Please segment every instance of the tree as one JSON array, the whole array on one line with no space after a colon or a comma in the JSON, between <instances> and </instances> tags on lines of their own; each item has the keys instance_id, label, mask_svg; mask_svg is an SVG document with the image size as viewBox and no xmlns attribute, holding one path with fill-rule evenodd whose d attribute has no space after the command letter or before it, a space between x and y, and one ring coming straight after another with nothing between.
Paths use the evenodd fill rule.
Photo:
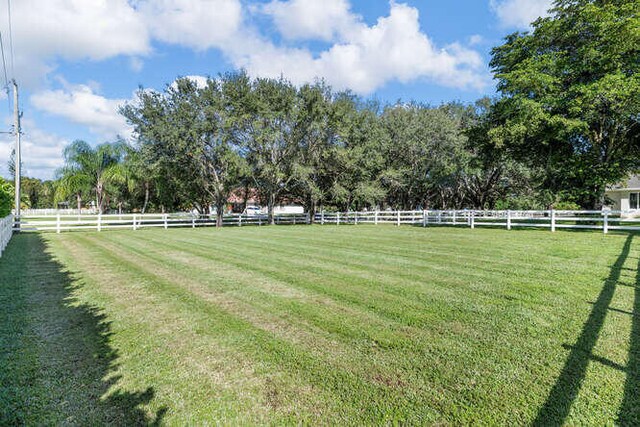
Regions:
<instances>
[{"instance_id":1,"label":"tree","mask_svg":"<svg viewBox=\"0 0 640 427\"><path fill-rule=\"evenodd\" d=\"M82 209L82 194L91 194L95 196L96 206L100 213L104 212L108 200L107 187L115 183L122 182L126 179L125 171L122 162L126 145L122 140L115 143L105 143L93 148L84 141L76 140L64 149L65 164L58 172L57 199L64 199L70 196L75 196L79 213Z\"/></svg>"},{"instance_id":2,"label":"tree","mask_svg":"<svg viewBox=\"0 0 640 427\"><path fill-rule=\"evenodd\" d=\"M0 218L3 218L11 214L12 207L14 202L14 190L12 185L1 177L0 178Z\"/></svg>"},{"instance_id":3,"label":"tree","mask_svg":"<svg viewBox=\"0 0 640 427\"><path fill-rule=\"evenodd\" d=\"M268 219L270 224L274 224L274 208L277 201L288 191L294 176L292 170L296 146L294 138L294 126L296 118L296 89L291 83L283 79L274 79L260 78L252 81L242 72L227 80L225 87L225 91L230 114L234 117L231 129L234 140L240 148L251 169L251 175L255 185L261 195L266 201L268 209Z\"/></svg>"},{"instance_id":4,"label":"tree","mask_svg":"<svg viewBox=\"0 0 640 427\"><path fill-rule=\"evenodd\" d=\"M228 106L223 93L222 85L231 84L232 78L222 78L222 82L209 78L204 87L198 87L196 82L188 78L179 79L162 93L139 91L138 105L129 104L122 109L122 113L134 127L140 146L140 153L135 160L137 169L161 177L156 183L156 188L162 190L168 186L173 187L182 201L196 207L202 213L208 212L210 204L216 205L217 226L222 226L224 210L230 193L238 183L244 170L243 160L232 142ZM145 207L147 203L150 182L145 180Z\"/></svg>"},{"instance_id":5,"label":"tree","mask_svg":"<svg viewBox=\"0 0 640 427\"><path fill-rule=\"evenodd\" d=\"M517 159L546 169L545 186L553 191L571 190L582 204L598 207L605 203L604 189L640 167L640 53L640 3L636 0L597 1L589 0L556 0L549 17L536 20L531 33L516 33L508 36L504 44L493 50L491 64L503 98L495 105L493 114L498 125L488 133L496 147L505 147Z\"/></svg>"}]
</instances>

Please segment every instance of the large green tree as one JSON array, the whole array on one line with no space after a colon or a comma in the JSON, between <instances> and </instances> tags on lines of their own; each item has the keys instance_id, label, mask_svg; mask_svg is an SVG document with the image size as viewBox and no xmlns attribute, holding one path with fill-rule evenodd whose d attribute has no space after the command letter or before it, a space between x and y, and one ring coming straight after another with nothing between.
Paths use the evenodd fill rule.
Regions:
<instances>
[{"instance_id":1,"label":"large green tree","mask_svg":"<svg viewBox=\"0 0 640 427\"><path fill-rule=\"evenodd\" d=\"M640 3L636 0L556 0L549 16L535 21L531 32L510 34L503 45L494 49L491 62L502 98L496 105L493 114L498 125L488 132L496 147L506 147L515 158L546 169L545 186L554 191L570 191L582 204L597 207L605 203L604 192L607 185L616 182L640 167Z\"/></svg>"}]
</instances>

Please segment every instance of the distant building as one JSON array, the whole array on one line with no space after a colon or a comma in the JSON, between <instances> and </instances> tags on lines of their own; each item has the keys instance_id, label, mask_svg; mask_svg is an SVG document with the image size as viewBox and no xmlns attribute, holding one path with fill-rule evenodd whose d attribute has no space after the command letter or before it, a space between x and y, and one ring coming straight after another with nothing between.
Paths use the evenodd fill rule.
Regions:
<instances>
[{"instance_id":1,"label":"distant building","mask_svg":"<svg viewBox=\"0 0 640 427\"><path fill-rule=\"evenodd\" d=\"M626 211L628 216L640 216L640 176L636 175L632 175L629 179L618 184L609 187L606 191L607 198L611 200L610 206L612 210Z\"/></svg>"},{"instance_id":2,"label":"distant building","mask_svg":"<svg viewBox=\"0 0 640 427\"><path fill-rule=\"evenodd\" d=\"M261 206L260 199L257 189L251 188L245 193L245 189L240 188L231 193L231 194L227 200L231 211L235 213L242 213L248 210L254 210L259 209L260 213L266 214L268 210L267 206ZM274 206L274 214L289 213L304 213L304 208L300 202L294 199L284 198L279 203Z\"/></svg>"}]
</instances>

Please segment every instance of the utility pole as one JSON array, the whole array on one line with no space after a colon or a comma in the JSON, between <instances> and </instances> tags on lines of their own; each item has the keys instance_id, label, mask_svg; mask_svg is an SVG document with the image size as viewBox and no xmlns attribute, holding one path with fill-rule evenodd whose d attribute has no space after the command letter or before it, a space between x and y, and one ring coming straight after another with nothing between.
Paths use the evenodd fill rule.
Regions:
<instances>
[{"instance_id":1,"label":"utility pole","mask_svg":"<svg viewBox=\"0 0 640 427\"><path fill-rule=\"evenodd\" d=\"M18 90L18 86L14 78L12 81L14 94L14 123L15 145L15 156L14 160L15 178L14 184L15 186L15 215L17 227L18 229L20 225L20 213L21 191L21 134L20 119Z\"/></svg>"}]
</instances>

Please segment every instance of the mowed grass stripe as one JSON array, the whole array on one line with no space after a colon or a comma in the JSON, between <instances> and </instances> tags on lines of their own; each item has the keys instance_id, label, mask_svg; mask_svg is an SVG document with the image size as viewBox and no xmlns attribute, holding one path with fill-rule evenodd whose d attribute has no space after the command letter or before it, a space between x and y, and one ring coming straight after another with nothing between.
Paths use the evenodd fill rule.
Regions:
<instances>
[{"instance_id":1,"label":"mowed grass stripe","mask_svg":"<svg viewBox=\"0 0 640 427\"><path fill-rule=\"evenodd\" d=\"M565 403L571 408L561 420L571 424L613 424L622 405L629 409L637 400L624 390L633 390L638 368L629 356L629 343L638 339L632 329L639 243L625 236L576 233L401 227L295 227L151 230L47 235L49 250L69 272L71 302L76 305L96 307L110 323L108 343L117 357L102 386L104 402L127 402L128 411L150 421L159 419L170 424L229 423L233 424L308 423L366 424L391 422L457 424L528 424L541 414L554 425L553 411L538 412ZM597 303L606 277L615 277L616 285L592 349L572 349ZM560 402L545 403L569 356L592 360L586 365L575 397L553 395ZM33 306L16 305L13 310L33 310ZM43 311L40 322L53 311ZM620 268L613 276L615 260Z\"/></svg>"},{"instance_id":2,"label":"mowed grass stripe","mask_svg":"<svg viewBox=\"0 0 640 427\"><path fill-rule=\"evenodd\" d=\"M189 247L189 245L185 245L185 247ZM254 262L254 267L252 268L255 268L255 264ZM493 335L488 335L490 337ZM228 253L227 254L228 256Z\"/></svg>"},{"instance_id":3,"label":"mowed grass stripe","mask_svg":"<svg viewBox=\"0 0 640 427\"><path fill-rule=\"evenodd\" d=\"M244 354L250 354L263 363L271 363L273 368L284 366L298 374L302 378L312 381L315 387L330 390L339 404L334 411L337 416L346 409L364 415L363 421L405 419L409 413L414 416L416 421L433 419L434 411L423 404L408 402L393 396L401 391L377 383L372 379L361 378L350 372L342 371L333 366L327 364L325 360L318 360L309 353L276 339L271 335L205 301L184 287L164 278L155 271L150 271L131 260L130 254L117 255L90 237L85 235L77 238L83 243L95 249L100 257L116 260L119 266L135 270L130 276L138 279L147 278L152 285L150 290L156 293L162 293L165 299L175 302L174 309L178 309L185 313L199 313L198 320L203 322L201 333L208 334L211 330L218 331L222 328L227 332L229 341L236 349ZM408 413L404 413L407 409L411 409Z\"/></svg>"}]
</instances>

